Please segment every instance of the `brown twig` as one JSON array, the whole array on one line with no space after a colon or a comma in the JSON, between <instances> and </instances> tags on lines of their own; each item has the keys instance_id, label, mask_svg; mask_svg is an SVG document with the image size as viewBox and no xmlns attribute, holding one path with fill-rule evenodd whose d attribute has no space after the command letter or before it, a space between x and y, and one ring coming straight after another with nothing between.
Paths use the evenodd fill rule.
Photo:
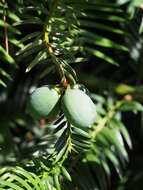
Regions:
<instances>
[{"instance_id":1,"label":"brown twig","mask_svg":"<svg viewBox=\"0 0 143 190\"><path fill-rule=\"evenodd\" d=\"M5 0L2 0L3 6L3 14L4 28L5 42L6 52L9 53L9 49L8 40L8 35L6 23L6 15L5 4L6 4Z\"/></svg>"}]
</instances>

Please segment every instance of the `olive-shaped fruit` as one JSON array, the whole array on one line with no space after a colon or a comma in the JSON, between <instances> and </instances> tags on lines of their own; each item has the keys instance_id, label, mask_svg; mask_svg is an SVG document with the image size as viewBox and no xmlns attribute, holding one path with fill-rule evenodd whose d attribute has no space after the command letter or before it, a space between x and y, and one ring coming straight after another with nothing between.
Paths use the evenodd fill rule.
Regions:
<instances>
[{"instance_id":1,"label":"olive-shaped fruit","mask_svg":"<svg viewBox=\"0 0 143 190\"><path fill-rule=\"evenodd\" d=\"M55 115L55 111L57 113L59 109L59 104L58 102L60 97L60 93L59 93L57 88L54 87L56 86L44 86L37 88L30 96L28 103L28 108L27 108L29 113L33 118L38 119L44 119L48 118L49 115Z\"/></svg>"},{"instance_id":2,"label":"olive-shaped fruit","mask_svg":"<svg viewBox=\"0 0 143 190\"><path fill-rule=\"evenodd\" d=\"M96 114L96 109L95 105L89 96L82 91L78 89L67 89L62 99L62 109L63 111L65 116L70 123L75 126L80 127L90 127L95 121L97 113Z\"/></svg>"}]
</instances>

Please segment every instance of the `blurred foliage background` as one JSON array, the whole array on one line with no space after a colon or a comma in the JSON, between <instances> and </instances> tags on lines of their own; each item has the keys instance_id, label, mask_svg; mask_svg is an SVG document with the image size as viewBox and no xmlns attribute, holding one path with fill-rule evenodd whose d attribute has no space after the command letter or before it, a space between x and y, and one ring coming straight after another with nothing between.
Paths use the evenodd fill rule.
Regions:
<instances>
[{"instance_id":1,"label":"blurred foliage background","mask_svg":"<svg viewBox=\"0 0 143 190\"><path fill-rule=\"evenodd\" d=\"M21 0L0 0L0 7L0 115L0 188L3 189L52 189L99 190L97 189L138 190L143 190L143 156L142 152L143 134L143 64L142 60L143 48L143 0L135 0L55 0L29 0L25 1ZM31 118L26 109L27 101L29 95L36 87L49 84L60 84L60 79L57 64L61 65L68 80L81 84L79 87L89 94L97 106L98 118L92 129L84 130L69 125L61 113L54 121L52 119L36 121ZM57 58L52 57L48 49L51 46ZM46 44L47 26L49 42ZM72 149L68 149L72 143ZM22 168L14 168L19 165ZM26 178L26 184L23 182Z\"/></svg>"}]
</instances>

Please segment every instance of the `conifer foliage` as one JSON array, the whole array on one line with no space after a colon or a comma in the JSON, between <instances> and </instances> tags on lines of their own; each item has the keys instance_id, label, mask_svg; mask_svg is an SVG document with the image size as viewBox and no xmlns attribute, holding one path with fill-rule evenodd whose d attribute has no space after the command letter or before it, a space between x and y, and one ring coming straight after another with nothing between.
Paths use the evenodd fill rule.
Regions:
<instances>
[{"instance_id":1,"label":"conifer foliage","mask_svg":"<svg viewBox=\"0 0 143 190\"><path fill-rule=\"evenodd\" d=\"M28 1L18 0L11 1L5 0L0 1L0 15L2 15L0 22L0 38L1 42L0 47L0 83L2 91L0 95L0 113L4 106L4 110L0 118L0 190L12 189L17 190L104 190L111 188L111 180L113 173L121 180L129 159L128 151L132 149L132 142L127 128L124 123L123 116L125 112L130 112L137 113L143 111L143 107L140 102L141 99L142 89L137 86L131 84L127 84L124 79L119 81L109 80L97 76L103 70L113 68L122 74L123 62L122 64L123 57L128 57L131 62L137 62L140 58L141 50L130 46L129 42L133 37L131 31L126 29L129 25L131 29L134 16L141 5L142 4L117 1L99 0L26 0ZM130 57L130 49L138 57L134 60L132 53ZM142 34L141 22L140 24L137 33ZM130 67L136 70L137 66L130 63ZM99 62L99 64L93 68L93 62ZM141 73L138 79L141 82Z\"/></svg>"}]
</instances>

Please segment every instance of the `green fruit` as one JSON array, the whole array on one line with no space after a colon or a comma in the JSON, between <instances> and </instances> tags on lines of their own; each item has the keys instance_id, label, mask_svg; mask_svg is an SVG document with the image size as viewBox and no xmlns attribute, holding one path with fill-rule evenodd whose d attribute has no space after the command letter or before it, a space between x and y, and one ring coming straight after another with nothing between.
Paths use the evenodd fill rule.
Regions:
<instances>
[{"instance_id":1,"label":"green fruit","mask_svg":"<svg viewBox=\"0 0 143 190\"><path fill-rule=\"evenodd\" d=\"M64 114L69 122L73 125L79 127L89 127L95 122L96 116L96 110L95 105L89 96L87 95L82 91L78 89L67 89L62 99L62 109L64 113Z\"/></svg>"},{"instance_id":2,"label":"green fruit","mask_svg":"<svg viewBox=\"0 0 143 190\"><path fill-rule=\"evenodd\" d=\"M55 115L59 110L59 106L58 102L60 97L60 95L57 90L54 86L42 86L44 87L37 88L30 96L28 103L28 111L31 116L36 119L44 119L48 118L49 115Z\"/></svg>"}]
</instances>

